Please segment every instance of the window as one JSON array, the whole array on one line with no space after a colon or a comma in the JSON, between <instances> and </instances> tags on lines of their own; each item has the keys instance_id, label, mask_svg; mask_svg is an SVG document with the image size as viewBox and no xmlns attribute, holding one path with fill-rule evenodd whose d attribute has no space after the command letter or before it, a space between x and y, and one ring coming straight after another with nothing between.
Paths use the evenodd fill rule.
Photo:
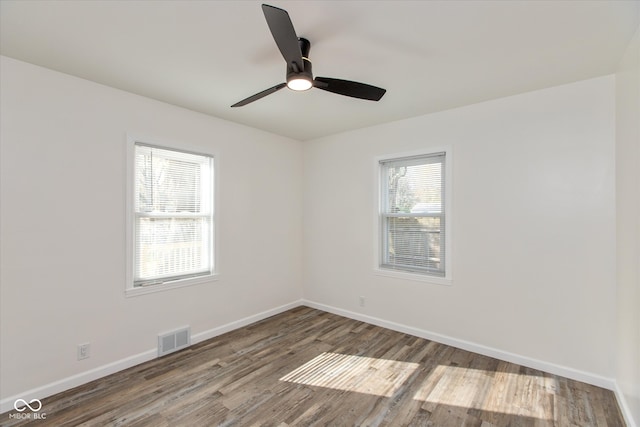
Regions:
<instances>
[{"instance_id":1,"label":"window","mask_svg":"<svg viewBox=\"0 0 640 427\"><path fill-rule=\"evenodd\" d=\"M129 241L132 246L128 290L163 285L188 284L193 279L212 276L214 271L214 199L213 194L214 160L212 156L165 148L134 141L131 165L133 169L131 188L132 207L131 234Z\"/></svg>"},{"instance_id":2,"label":"window","mask_svg":"<svg viewBox=\"0 0 640 427\"><path fill-rule=\"evenodd\" d=\"M378 264L380 269L444 278L448 276L448 252L446 198L446 152L440 152L379 160L380 197L379 225L380 229L379 260Z\"/></svg>"}]
</instances>

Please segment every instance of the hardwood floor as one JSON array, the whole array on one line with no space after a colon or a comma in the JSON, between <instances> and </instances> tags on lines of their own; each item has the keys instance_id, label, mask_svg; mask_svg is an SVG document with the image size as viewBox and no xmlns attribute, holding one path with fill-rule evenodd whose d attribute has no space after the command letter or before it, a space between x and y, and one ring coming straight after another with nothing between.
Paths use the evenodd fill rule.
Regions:
<instances>
[{"instance_id":1,"label":"hardwood floor","mask_svg":"<svg viewBox=\"0 0 640 427\"><path fill-rule=\"evenodd\" d=\"M182 351L137 366L42 400L46 420L15 420L6 413L0 415L2 426L30 425L37 426L259 426L512 426L624 426L623 418L611 391L393 331L306 307L300 307L198 344Z\"/></svg>"}]
</instances>

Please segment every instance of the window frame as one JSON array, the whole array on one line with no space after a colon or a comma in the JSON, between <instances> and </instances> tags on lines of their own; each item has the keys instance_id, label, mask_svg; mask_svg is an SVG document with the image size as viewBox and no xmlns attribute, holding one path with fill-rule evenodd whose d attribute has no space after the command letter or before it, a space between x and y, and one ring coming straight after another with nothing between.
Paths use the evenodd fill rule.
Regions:
<instances>
[{"instance_id":1,"label":"window frame","mask_svg":"<svg viewBox=\"0 0 640 427\"><path fill-rule=\"evenodd\" d=\"M376 201L375 217L374 272L377 275L442 285L452 285L452 279L452 217L452 147L445 146L407 152L395 153L374 157ZM385 242L387 241L385 217L390 217L384 210L386 201L383 199L386 193L383 181L383 174L384 166L383 162L409 160L420 157L434 156L440 154L444 154L444 172L443 176L444 196L444 213L439 215L428 214L424 215L396 215L400 216L425 216L429 217L440 216L444 218L444 256L445 262L444 275L431 273L427 270L391 267L385 267L383 251L386 246Z\"/></svg>"},{"instance_id":2,"label":"window frame","mask_svg":"<svg viewBox=\"0 0 640 427\"><path fill-rule=\"evenodd\" d=\"M216 221L218 201L217 181L217 173L219 157L216 153L189 146L183 143L161 141L151 138L127 134L126 151L126 248L126 272L125 295L128 297L164 291L177 288L212 282L218 279L218 246L216 228ZM213 192L212 202L210 243L212 270L211 274L204 274L191 277L186 276L182 278L170 280L144 286L135 286L135 259L136 255L135 244L136 211L135 204L135 150L136 144L172 151L192 154L210 157L212 165L211 187Z\"/></svg>"}]
</instances>

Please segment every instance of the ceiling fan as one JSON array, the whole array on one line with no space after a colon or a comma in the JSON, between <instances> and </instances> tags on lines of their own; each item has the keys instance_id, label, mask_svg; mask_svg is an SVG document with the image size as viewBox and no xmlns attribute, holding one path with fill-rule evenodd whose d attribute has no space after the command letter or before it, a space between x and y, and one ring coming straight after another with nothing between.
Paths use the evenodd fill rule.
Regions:
<instances>
[{"instance_id":1,"label":"ceiling fan","mask_svg":"<svg viewBox=\"0 0 640 427\"><path fill-rule=\"evenodd\" d=\"M312 65L308 58L311 43L305 38L298 38L287 11L273 6L263 4L262 9L273 37L287 65L286 72L286 83L281 83L235 103L230 107L238 107L246 105L260 99L285 87L297 91L303 91L315 87L330 92L356 98L375 101L380 100L385 93L385 89L363 83L339 79L323 77L313 77L312 70Z\"/></svg>"}]
</instances>

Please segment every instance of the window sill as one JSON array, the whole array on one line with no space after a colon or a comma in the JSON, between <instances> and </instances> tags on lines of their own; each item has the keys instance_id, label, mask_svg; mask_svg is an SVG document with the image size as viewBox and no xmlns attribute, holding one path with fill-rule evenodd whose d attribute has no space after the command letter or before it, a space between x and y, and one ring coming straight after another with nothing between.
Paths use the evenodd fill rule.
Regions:
<instances>
[{"instance_id":1,"label":"window sill","mask_svg":"<svg viewBox=\"0 0 640 427\"><path fill-rule=\"evenodd\" d=\"M125 297L133 297L153 293L166 291L174 289L186 287L216 281L220 278L218 274L211 275L175 281L167 283L142 287L130 287L125 290Z\"/></svg>"},{"instance_id":2,"label":"window sill","mask_svg":"<svg viewBox=\"0 0 640 427\"><path fill-rule=\"evenodd\" d=\"M448 286L452 286L452 281L450 278L431 276L423 274L405 272L401 271L383 269L379 268L374 268L374 274L380 276L389 277L406 280L421 282L425 282L439 285Z\"/></svg>"}]
</instances>

